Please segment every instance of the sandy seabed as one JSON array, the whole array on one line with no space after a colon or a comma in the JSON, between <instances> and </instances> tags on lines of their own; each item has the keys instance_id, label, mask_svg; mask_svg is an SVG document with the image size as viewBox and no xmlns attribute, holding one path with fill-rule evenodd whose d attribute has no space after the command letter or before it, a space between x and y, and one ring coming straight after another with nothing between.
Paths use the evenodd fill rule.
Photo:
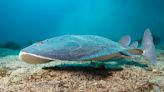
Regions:
<instances>
[{"instance_id":1,"label":"sandy seabed","mask_svg":"<svg viewBox=\"0 0 164 92\"><path fill-rule=\"evenodd\" d=\"M106 62L105 64L107 69L94 67L93 63L90 67L91 62L80 62L80 63L75 61L69 62L71 61L56 61L45 64L41 64L35 65L27 64L23 62L18 60L18 54L17 56L18 51L16 51L5 49L0 49L1 54L0 55L0 92L164 92L164 50L157 50L158 57L157 60L157 64L154 68L149 68L144 65L132 62L133 61L126 62L126 60L124 64L124 61L118 61L122 63L120 63L114 64ZM136 60L143 61L147 61L143 58L140 58ZM96 63L95 66L97 66Z\"/></svg>"}]
</instances>

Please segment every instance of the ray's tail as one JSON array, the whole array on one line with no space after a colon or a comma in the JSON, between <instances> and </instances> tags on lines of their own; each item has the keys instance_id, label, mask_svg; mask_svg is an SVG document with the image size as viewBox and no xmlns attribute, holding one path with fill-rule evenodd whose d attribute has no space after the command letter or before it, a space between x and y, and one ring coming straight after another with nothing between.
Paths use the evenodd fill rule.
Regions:
<instances>
[{"instance_id":1,"label":"ray's tail","mask_svg":"<svg viewBox=\"0 0 164 92\"><path fill-rule=\"evenodd\" d=\"M155 63L156 65L156 52L154 44L152 35L150 29L146 29L143 36L142 42L142 46L143 52L144 50L143 56L148 59L150 63L154 65Z\"/></svg>"}]
</instances>

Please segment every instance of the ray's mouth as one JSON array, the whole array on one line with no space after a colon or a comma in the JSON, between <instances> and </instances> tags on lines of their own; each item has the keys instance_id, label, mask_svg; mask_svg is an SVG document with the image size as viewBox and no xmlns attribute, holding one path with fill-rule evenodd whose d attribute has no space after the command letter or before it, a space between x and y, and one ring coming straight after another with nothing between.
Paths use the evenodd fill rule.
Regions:
<instances>
[{"instance_id":1,"label":"ray's mouth","mask_svg":"<svg viewBox=\"0 0 164 92\"><path fill-rule=\"evenodd\" d=\"M36 64L47 63L53 60L53 59L41 56L30 53L24 52L25 51L20 51L19 56L19 60L23 61L30 64Z\"/></svg>"}]
</instances>

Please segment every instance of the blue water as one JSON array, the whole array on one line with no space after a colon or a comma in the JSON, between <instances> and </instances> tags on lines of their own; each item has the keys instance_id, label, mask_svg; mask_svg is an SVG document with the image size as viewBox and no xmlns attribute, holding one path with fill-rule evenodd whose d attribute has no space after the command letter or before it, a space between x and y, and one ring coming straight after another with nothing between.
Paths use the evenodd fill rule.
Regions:
<instances>
[{"instance_id":1,"label":"blue water","mask_svg":"<svg viewBox=\"0 0 164 92\"><path fill-rule=\"evenodd\" d=\"M10 41L22 44L29 42L33 42L56 36L67 34L93 34L107 37L116 41L122 36L127 34L131 35L133 41L134 40L141 39L143 33L146 28L150 28L153 34L160 38L159 44L163 47L164 39L164 0L0 0L0 43L4 43Z\"/></svg>"}]
</instances>

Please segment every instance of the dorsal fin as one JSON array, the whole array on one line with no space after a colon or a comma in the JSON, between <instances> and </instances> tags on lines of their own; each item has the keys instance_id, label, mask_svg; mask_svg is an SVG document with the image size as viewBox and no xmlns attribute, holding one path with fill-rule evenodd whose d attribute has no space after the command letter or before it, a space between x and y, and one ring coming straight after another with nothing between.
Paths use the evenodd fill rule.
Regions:
<instances>
[{"instance_id":1,"label":"dorsal fin","mask_svg":"<svg viewBox=\"0 0 164 92\"><path fill-rule=\"evenodd\" d=\"M131 37L128 35L126 35L122 37L119 41L119 43L123 46L128 47L131 41Z\"/></svg>"},{"instance_id":2,"label":"dorsal fin","mask_svg":"<svg viewBox=\"0 0 164 92\"><path fill-rule=\"evenodd\" d=\"M138 41L134 41L130 46L132 48L137 48L138 46Z\"/></svg>"}]
</instances>

